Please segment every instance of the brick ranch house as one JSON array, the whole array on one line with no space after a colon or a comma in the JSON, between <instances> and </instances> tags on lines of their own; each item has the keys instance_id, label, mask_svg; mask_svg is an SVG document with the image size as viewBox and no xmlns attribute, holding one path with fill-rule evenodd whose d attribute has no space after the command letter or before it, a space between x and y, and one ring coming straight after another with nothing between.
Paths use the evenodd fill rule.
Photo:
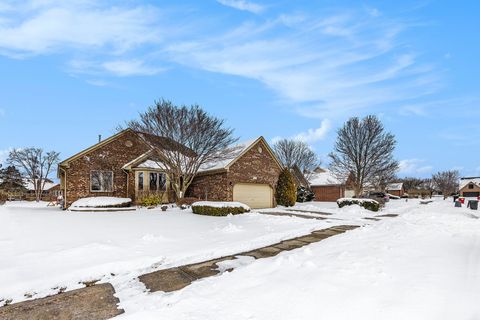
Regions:
<instances>
[{"instance_id":1,"label":"brick ranch house","mask_svg":"<svg viewBox=\"0 0 480 320\"><path fill-rule=\"evenodd\" d=\"M59 164L58 173L61 187L67 207L80 198L100 196L125 197L131 198L134 202L138 202L145 193L161 193L165 201L174 201L174 195L171 191L168 177L159 164L150 158L156 148L161 148L164 138L134 131L129 128L84 150L65 160ZM187 191L186 196L215 201L239 201L245 203L253 208L263 208L275 206L275 188L282 166L263 137L237 146L229 159L203 165Z\"/></svg>"},{"instance_id":2,"label":"brick ranch house","mask_svg":"<svg viewBox=\"0 0 480 320\"><path fill-rule=\"evenodd\" d=\"M315 201L332 202L344 197L353 197L354 191L347 187L348 184L342 181L339 181L328 169L316 168L309 178L310 187L315 196Z\"/></svg>"}]
</instances>

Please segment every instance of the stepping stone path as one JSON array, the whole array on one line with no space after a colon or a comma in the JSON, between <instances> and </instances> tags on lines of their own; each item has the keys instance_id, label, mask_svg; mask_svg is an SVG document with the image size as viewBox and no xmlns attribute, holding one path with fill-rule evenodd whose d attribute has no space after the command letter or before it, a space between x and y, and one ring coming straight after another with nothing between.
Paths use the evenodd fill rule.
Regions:
<instances>
[{"instance_id":1,"label":"stepping stone path","mask_svg":"<svg viewBox=\"0 0 480 320\"><path fill-rule=\"evenodd\" d=\"M96 319L95 320L109 319L125 312L124 310L116 308L119 301L114 295L115 292L112 284L106 283L67 292L44 298L17 303L0 308L0 320L27 320L40 319L45 320L49 319L62 320Z\"/></svg>"},{"instance_id":2,"label":"stepping stone path","mask_svg":"<svg viewBox=\"0 0 480 320\"><path fill-rule=\"evenodd\" d=\"M120 300L114 296L115 290L111 284L98 284L44 298L26 301L0 307L0 320L44 320L48 319L63 320L97 320L109 319L123 313L124 310L116 308ZM162 291L167 292L177 291L200 279L221 274L217 263L228 260L233 260L240 256L248 256L258 259L273 257L284 251L296 249L348 231L359 227L354 225L342 225L316 231L304 236L286 240L272 245L233 255L202 262L160 270L140 276L139 279L150 292ZM326 218L306 215L278 213L264 213L264 214L287 215L310 219L324 219Z\"/></svg>"},{"instance_id":3,"label":"stepping stone path","mask_svg":"<svg viewBox=\"0 0 480 320\"><path fill-rule=\"evenodd\" d=\"M266 258L275 256L282 252L300 248L338 234L357 228L359 226L347 225L337 226L326 229L315 231L308 235L303 236L287 240L268 246L245 252L232 256L228 256L204 262L160 270L140 276L139 279L146 287L151 292L163 291L164 292L170 292L179 290L189 285L193 282L200 279L217 275L221 273L218 267L217 263L228 260L232 260L239 256L249 256L258 259Z\"/></svg>"}]
</instances>

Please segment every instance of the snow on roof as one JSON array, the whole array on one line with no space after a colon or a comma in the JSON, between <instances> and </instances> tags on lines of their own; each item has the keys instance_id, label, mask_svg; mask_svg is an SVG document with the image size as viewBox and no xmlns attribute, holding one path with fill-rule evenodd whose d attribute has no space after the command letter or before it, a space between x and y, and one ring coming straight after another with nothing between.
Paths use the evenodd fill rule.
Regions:
<instances>
[{"instance_id":1,"label":"snow on roof","mask_svg":"<svg viewBox=\"0 0 480 320\"><path fill-rule=\"evenodd\" d=\"M136 167L140 168L157 169L165 170L166 168L162 163L148 159L138 165Z\"/></svg>"},{"instance_id":2,"label":"snow on roof","mask_svg":"<svg viewBox=\"0 0 480 320\"><path fill-rule=\"evenodd\" d=\"M471 178L461 178L459 184L459 188L462 189L471 183L473 183L480 187L480 177L473 177Z\"/></svg>"},{"instance_id":3,"label":"snow on roof","mask_svg":"<svg viewBox=\"0 0 480 320\"><path fill-rule=\"evenodd\" d=\"M243 153L254 143L259 139L254 139L256 140L251 140L240 143L229 148L228 153L222 160L210 162L204 164L200 167L199 172L203 172L217 170L226 168L229 165L239 156Z\"/></svg>"},{"instance_id":4,"label":"snow on roof","mask_svg":"<svg viewBox=\"0 0 480 320\"><path fill-rule=\"evenodd\" d=\"M31 190L31 191L35 190L34 185L32 182L26 179L24 179L24 185L27 190ZM58 184L53 182L47 181L46 181L44 185L44 190L46 191L57 185Z\"/></svg>"},{"instance_id":5,"label":"snow on roof","mask_svg":"<svg viewBox=\"0 0 480 320\"><path fill-rule=\"evenodd\" d=\"M390 183L389 185L388 183L386 190L397 191L399 191L403 189L403 183Z\"/></svg>"},{"instance_id":6,"label":"snow on roof","mask_svg":"<svg viewBox=\"0 0 480 320\"><path fill-rule=\"evenodd\" d=\"M343 183L333 175L330 171L326 169L321 169L324 171L322 172L318 172L314 173L310 176L308 180L311 186L315 186L334 185L339 185Z\"/></svg>"}]
</instances>

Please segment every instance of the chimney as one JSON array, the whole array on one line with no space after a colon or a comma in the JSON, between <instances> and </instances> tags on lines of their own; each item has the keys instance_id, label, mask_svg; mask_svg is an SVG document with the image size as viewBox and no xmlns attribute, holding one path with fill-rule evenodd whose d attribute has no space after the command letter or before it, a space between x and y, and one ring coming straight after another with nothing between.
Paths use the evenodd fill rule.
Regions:
<instances>
[{"instance_id":1,"label":"chimney","mask_svg":"<svg viewBox=\"0 0 480 320\"><path fill-rule=\"evenodd\" d=\"M102 140L102 136L100 133L98 136L98 142L100 143Z\"/></svg>"}]
</instances>

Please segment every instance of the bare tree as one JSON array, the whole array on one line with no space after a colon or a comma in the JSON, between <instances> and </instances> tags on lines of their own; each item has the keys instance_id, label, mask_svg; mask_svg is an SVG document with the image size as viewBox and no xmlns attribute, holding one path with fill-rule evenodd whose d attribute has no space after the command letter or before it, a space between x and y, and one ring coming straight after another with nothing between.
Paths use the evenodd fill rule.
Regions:
<instances>
[{"instance_id":1,"label":"bare tree","mask_svg":"<svg viewBox=\"0 0 480 320\"><path fill-rule=\"evenodd\" d=\"M222 160L229 156L230 151L229 146L238 140L232 136L233 130L224 127L224 120L215 117L208 114L197 105L187 106L175 106L169 101L161 100L156 102L154 106L148 108L146 112L140 114L139 119L128 122L127 125L134 130L144 133L145 141L154 147L157 163L162 166L169 177L172 187L178 199L183 198L186 191L202 165Z\"/></svg>"},{"instance_id":2,"label":"bare tree","mask_svg":"<svg viewBox=\"0 0 480 320\"><path fill-rule=\"evenodd\" d=\"M445 200L448 196L457 192L459 183L459 172L456 170L451 170L449 171L445 171L436 173L432 176L432 180L436 188L437 189L442 192Z\"/></svg>"},{"instance_id":3,"label":"bare tree","mask_svg":"<svg viewBox=\"0 0 480 320\"><path fill-rule=\"evenodd\" d=\"M419 189L424 187L425 179L422 179L414 177L406 177L402 179L400 179L403 183L406 191Z\"/></svg>"},{"instance_id":4,"label":"bare tree","mask_svg":"<svg viewBox=\"0 0 480 320\"><path fill-rule=\"evenodd\" d=\"M276 142L273 146L273 148L277 156L284 166L290 169L294 167L295 165L305 174L311 173L318 165L319 167L321 163L319 160L317 155L311 149L308 144L302 141L295 140L291 139L283 139Z\"/></svg>"},{"instance_id":5,"label":"bare tree","mask_svg":"<svg viewBox=\"0 0 480 320\"><path fill-rule=\"evenodd\" d=\"M345 182L350 175L355 194L357 197L361 195L366 185L374 185L376 181L379 177L392 177L399 168L398 162L393 157L393 152L395 148L396 142L394 135L385 131L382 123L376 116L370 115L361 120L356 117L349 119L339 131L333 152L328 155L331 160L330 171L339 178Z\"/></svg>"},{"instance_id":6,"label":"bare tree","mask_svg":"<svg viewBox=\"0 0 480 320\"><path fill-rule=\"evenodd\" d=\"M35 193L36 201L39 202L43 193L46 181L52 170L59 161L59 153L54 151L45 152L40 148L31 147L24 149L13 149L9 154L7 161L10 164L19 168L23 171L23 175L28 181L32 183Z\"/></svg>"}]
</instances>

